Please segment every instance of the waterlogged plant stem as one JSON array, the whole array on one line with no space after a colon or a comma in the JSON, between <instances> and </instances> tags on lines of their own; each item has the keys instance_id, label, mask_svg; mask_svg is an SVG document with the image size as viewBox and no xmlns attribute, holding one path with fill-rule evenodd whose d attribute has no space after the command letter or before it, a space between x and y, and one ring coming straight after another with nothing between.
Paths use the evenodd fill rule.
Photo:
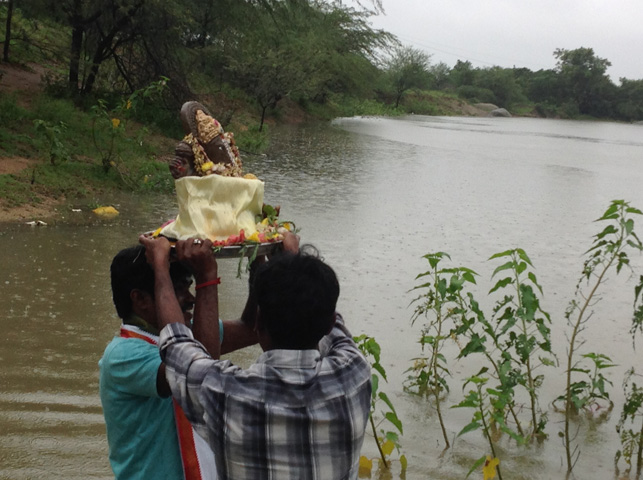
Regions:
<instances>
[{"instance_id":1,"label":"waterlogged plant stem","mask_svg":"<svg viewBox=\"0 0 643 480\"><path fill-rule=\"evenodd\" d=\"M432 367L435 384L435 388L433 389L436 405L436 409L443 436L446 445L445 449L450 448L450 444L443 419L441 410L440 391L438 377L438 365L439 344L441 337L442 324L441 305L438 295L436 291L437 305L437 309L436 307L438 328L436 337L432 347Z\"/></svg>"},{"instance_id":2,"label":"waterlogged plant stem","mask_svg":"<svg viewBox=\"0 0 643 480\"><path fill-rule=\"evenodd\" d=\"M480 399L479 406L479 411L484 433L488 441L491 451L493 458L497 458L493 442L490 435L489 431L489 427L487 424L483 407L484 403L482 400L483 397L482 392L482 384L477 384L478 395ZM498 464L496 468L499 480L502 480L500 465Z\"/></svg>"},{"instance_id":3,"label":"waterlogged plant stem","mask_svg":"<svg viewBox=\"0 0 643 480\"><path fill-rule=\"evenodd\" d=\"M526 358L526 363L528 383L528 391L530 399L532 422L532 435L538 434L538 423L536 417L536 397L532 370L531 365L531 354ZM516 294L518 301L518 305L519 311L524 312L521 316L521 322L523 334L527 340L528 336L528 330L525 318L523 300L520 290L521 284L519 274L517 269L514 269L515 282L516 288ZM520 429L521 436L525 436L524 435Z\"/></svg>"},{"instance_id":4,"label":"waterlogged plant stem","mask_svg":"<svg viewBox=\"0 0 643 480\"><path fill-rule=\"evenodd\" d=\"M369 420L371 425L373 434L375 439L375 442L379 452L380 456L385 467L387 470L389 467L389 465L383 452L379 441L377 435L376 427L373 419L372 412L369 416Z\"/></svg>"},{"instance_id":5,"label":"waterlogged plant stem","mask_svg":"<svg viewBox=\"0 0 643 480\"><path fill-rule=\"evenodd\" d=\"M515 411L513 398L511 401L506 404L513 418L516 425L517 430L521 437L524 437L524 432L522 428L521 424ZM496 361L492 358L488 352L484 352L485 356L492 365L497 376L500 380L500 370L498 365Z\"/></svg>"},{"instance_id":6,"label":"waterlogged plant stem","mask_svg":"<svg viewBox=\"0 0 643 480\"><path fill-rule=\"evenodd\" d=\"M610 259L608 263L603 269L588 296L583 304L572 330L569 351L567 361L566 384L565 409L565 417L564 440L566 453L567 467L567 475L571 473L576 461L572 459L570 430L570 418L572 414L572 403L571 380L574 354L576 343L576 339L580 331L580 328L583 323L585 312L590 304L592 299L602 282L605 275L614 261L618 256L620 249L616 249ZM622 226L621 228L621 239L622 237Z\"/></svg>"},{"instance_id":7,"label":"waterlogged plant stem","mask_svg":"<svg viewBox=\"0 0 643 480\"><path fill-rule=\"evenodd\" d=\"M571 450L570 419L573 407L580 407L572 402L577 399L572 391L572 372L574 368L574 354L576 350L578 336L587 320L586 312L604 279L607 272L615 263L617 275L623 266L629 266L629 260L624 250L628 246L639 251L643 250L643 244L634 231L634 220L628 214L643 215L641 211L632 207L626 202L622 200L614 200L604 214L597 221L610 220L614 221L596 235L592 246L586 253L592 252L590 257L585 261L583 272L577 288L577 295L580 293L585 299L580 307L573 299L566 313L567 322L572 328L569 345L566 376L564 441L566 453L567 467L567 477L571 474L574 466L581 453L573 454ZM588 282L593 276L597 279L586 298L580 291L580 284L586 277ZM571 322L570 318L577 308L579 312L575 322ZM595 268L602 266L601 274L595 275ZM609 398L602 390L598 398ZM638 297L639 286L635 290ZM593 394L591 390L590 400Z\"/></svg>"},{"instance_id":8,"label":"waterlogged plant stem","mask_svg":"<svg viewBox=\"0 0 643 480\"><path fill-rule=\"evenodd\" d=\"M642 424L640 433L639 434L638 448L637 455L637 459L636 478L639 479L643 465L642 466L643 454L643 424Z\"/></svg>"}]
</instances>

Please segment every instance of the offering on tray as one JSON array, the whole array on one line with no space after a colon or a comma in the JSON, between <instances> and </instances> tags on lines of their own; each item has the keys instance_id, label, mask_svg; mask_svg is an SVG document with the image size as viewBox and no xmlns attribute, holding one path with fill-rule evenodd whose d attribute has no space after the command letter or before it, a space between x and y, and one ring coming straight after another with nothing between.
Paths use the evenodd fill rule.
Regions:
<instances>
[{"instance_id":1,"label":"offering on tray","mask_svg":"<svg viewBox=\"0 0 643 480\"><path fill-rule=\"evenodd\" d=\"M252 174L243 175L241 158L232 133L226 131L204 106L191 100L183 105L180 116L186 134L175 150L175 156L168 167L175 180L176 192L179 211L177 217L157 230L153 235L161 235L175 240L193 237L210 239L216 247L281 242L284 231L293 227L290 222L278 222L279 209L264 204L264 183Z\"/></svg>"}]
</instances>

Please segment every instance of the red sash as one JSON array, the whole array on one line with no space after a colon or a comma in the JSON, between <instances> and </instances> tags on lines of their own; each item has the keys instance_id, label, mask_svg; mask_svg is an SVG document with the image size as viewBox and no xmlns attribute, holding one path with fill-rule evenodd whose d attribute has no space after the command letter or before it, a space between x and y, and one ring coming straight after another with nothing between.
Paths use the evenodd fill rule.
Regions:
<instances>
[{"instance_id":1,"label":"red sash","mask_svg":"<svg viewBox=\"0 0 643 480\"><path fill-rule=\"evenodd\" d=\"M213 454L206 442L195 432L178 403L173 398L174 413L185 480L217 480L216 469ZM148 333L137 327L130 325L122 325L120 331L121 338L134 338L143 340L153 345L158 345L158 337Z\"/></svg>"}]
</instances>

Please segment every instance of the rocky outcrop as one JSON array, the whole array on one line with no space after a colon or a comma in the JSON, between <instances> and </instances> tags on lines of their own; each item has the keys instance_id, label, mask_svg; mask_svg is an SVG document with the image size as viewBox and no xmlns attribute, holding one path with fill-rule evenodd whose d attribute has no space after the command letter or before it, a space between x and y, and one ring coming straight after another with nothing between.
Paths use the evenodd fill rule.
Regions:
<instances>
[{"instance_id":1,"label":"rocky outcrop","mask_svg":"<svg viewBox=\"0 0 643 480\"><path fill-rule=\"evenodd\" d=\"M496 117L512 117L512 116L506 109L502 108L498 108L489 112L489 116Z\"/></svg>"},{"instance_id":2,"label":"rocky outcrop","mask_svg":"<svg viewBox=\"0 0 643 480\"><path fill-rule=\"evenodd\" d=\"M487 112L490 112L499 108L497 105L490 103L477 103L473 105L473 106L481 110L483 110Z\"/></svg>"}]
</instances>

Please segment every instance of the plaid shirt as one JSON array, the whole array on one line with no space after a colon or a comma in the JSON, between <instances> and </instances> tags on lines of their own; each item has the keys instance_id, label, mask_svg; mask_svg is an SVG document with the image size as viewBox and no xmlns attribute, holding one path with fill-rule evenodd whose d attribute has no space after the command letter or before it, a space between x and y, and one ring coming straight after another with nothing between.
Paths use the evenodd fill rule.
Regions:
<instances>
[{"instance_id":1,"label":"plaid shirt","mask_svg":"<svg viewBox=\"0 0 643 480\"><path fill-rule=\"evenodd\" d=\"M338 314L336 325L320 342L320 350L271 350L263 353L249 369L243 370L227 361L213 360L199 343L193 339L191 330L180 324L171 324L161 331L160 340L161 355L166 364L166 374L174 396L199 434L208 441L215 454L220 479L251 480L273 479L288 480L357 479L359 457L370 408L371 384L370 366L353 341L341 318Z\"/></svg>"}]
</instances>

